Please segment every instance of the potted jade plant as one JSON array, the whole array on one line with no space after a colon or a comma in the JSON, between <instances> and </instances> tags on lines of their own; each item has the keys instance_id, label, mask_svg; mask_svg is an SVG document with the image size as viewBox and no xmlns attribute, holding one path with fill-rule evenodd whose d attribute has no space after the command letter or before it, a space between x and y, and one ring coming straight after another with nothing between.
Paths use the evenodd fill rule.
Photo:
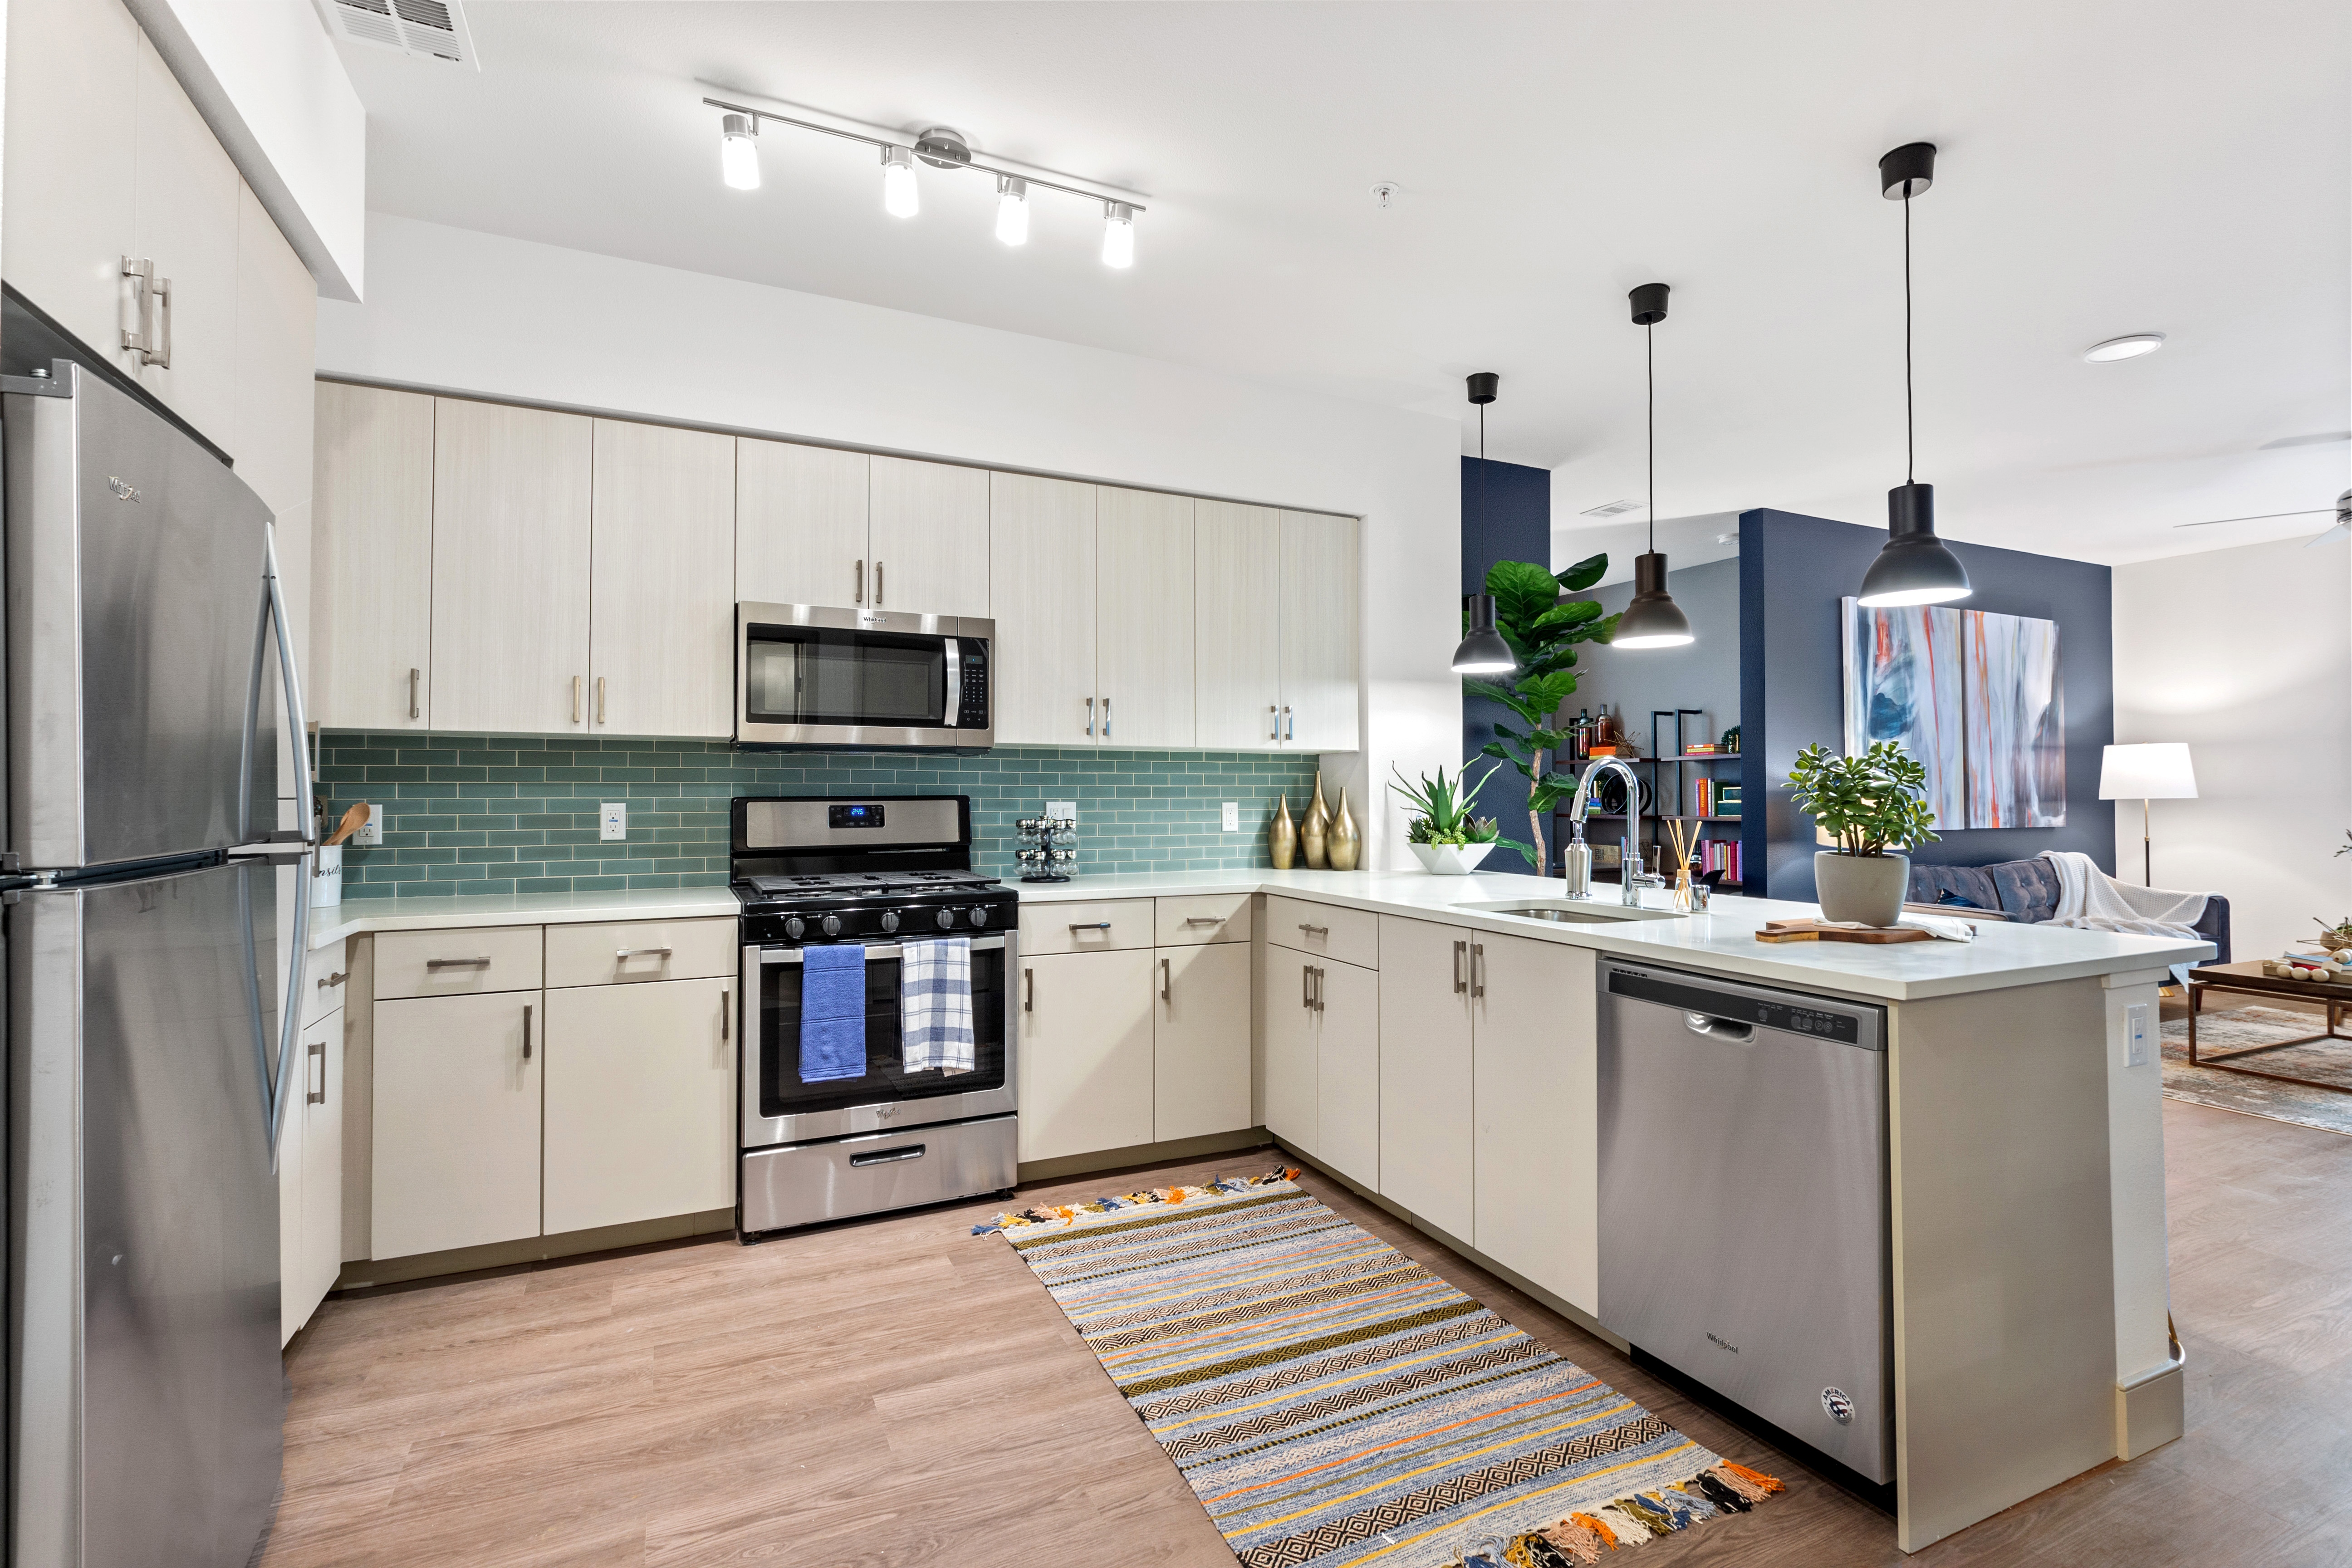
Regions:
<instances>
[{"instance_id":1,"label":"potted jade plant","mask_svg":"<svg viewBox=\"0 0 2352 1568\"><path fill-rule=\"evenodd\" d=\"M1417 786L1406 783L1400 770L1391 789L1405 800L1412 815L1407 836L1409 847L1426 872L1436 875L1467 875L1499 841L1498 826L1493 819L1473 817L1469 813L1478 789L1499 765L1498 762L1474 783L1468 779L1466 767L1450 779L1441 765L1433 780L1424 774Z\"/></svg>"},{"instance_id":2,"label":"potted jade plant","mask_svg":"<svg viewBox=\"0 0 2352 1568\"><path fill-rule=\"evenodd\" d=\"M1886 927L1897 923L1908 887L1909 861L1905 848L1938 838L1932 829L1936 815L1925 801L1926 770L1894 741L1880 741L1859 755L1840 757L1817 743L1801 751L1789 774L1792 803L1836 842L1837 847L1815 853L1817 900L1826 920Z\"/></svg>"}]
</instances>

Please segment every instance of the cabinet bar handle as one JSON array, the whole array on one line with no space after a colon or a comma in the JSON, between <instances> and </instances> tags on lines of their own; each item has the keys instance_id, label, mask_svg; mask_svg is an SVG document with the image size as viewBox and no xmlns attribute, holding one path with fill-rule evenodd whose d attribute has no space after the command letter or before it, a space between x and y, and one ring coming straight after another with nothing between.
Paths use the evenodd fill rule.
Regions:
<instances>
[{"instance_id":1,"label":"cabinet bar handle","mask_svg":"<svg viewBox=\"0 0 2352 1568\"><path fill-rule=\"evenodd\" d=\"M597 677L595 683L595 722L600 725L606 723L606 677Z\"/></svg>"},{"instance_id":2,"label":"cabinet bar handle","mask_svg":"<svg viewBox=\"0 0 2352 1568\"><path fill-rule=\"evenodd\" d=\"M146 362L163 369L170 370L172 363L172 339L173 307L173 291L172 280L168 279L156 279L152 288L152 295L159 308L160 322L160 346L155 353L145 356Z\"/></svg>"},{"instance_id":3,"label":"cabinet bar handle","mask_svg":"<svg viewBox=\"0 0 2352 1568\"><path fill-rule=\"evenodd\" d=\"M1465 973L1465 966L1468 944L1462 940L1453 942L1454 963L1453 991L1457 994L1466 994L1468 987Z\"/></svg>"},{"instance_id":4,"label":"cabinet bar handle","mask_svg":"<svg viewBox=\"0 0 2352 1568\"><path fill-rule=\"evenodd\" d=\"M721 1039L726 1042L730 1037L731 1016L730 991L722 989L720 1000L720 1012Z\"/></svg>"},{"instance_id":5,"label":"cabinet bar handle","mask_svg":"<svg viewBox=\"0 0 2352 1568\"><path fill-rule=\"evenodd\" d=\"M884 582L884 563L878 558L874 561L873 572L874 579L874 603L878 607L885 603Z\"/></svg>"},{"instance_id":6,"label":"cabinet bar handle","mask_svg":"<svg viewBox=\"0 0 2352 1568\"><path fill-rule=\"evenodd\" d=\"M672 955L673 950L671 946L662 946L635 949L616 949L616 964L635 956L656 955L666 960Z\"/></svg>"},{"instance_id":7,"label":"cabinet bar handle","mask_svg":"<svg viewBox=\"0 0 2352 1568\"><path fill-rule=\"evenodd\" d=\"M1070 922L1067 929L1072 931L1101 930L1106 931L1112 929L1112 922L1106 921L1087 923Z\"/></svg>"},{"instance_id":8,"label":"cabinet bar handle","mask_svg":"<svg viewBox=\"0 0 2352 1568\"><path fill-rule=\"evenodd\" d=\"M1102 700L1103 721L1102 735L1105 740L1112 737L1112 713L1111 700L1106 695Z\"/></svg>"},{"instance_id":9,"label":"cabinet bar handle","mask_svg":"<svg viewBox=\"0 0 2352 1568\"><path fill-rule=\"evenodd\" d=\"M1023 972L1024 975L1024 997L1023 1009L1024 1013L1034 1012L1034 968L1024 967Z\"/></svg>"},{"instance_id":10,"label":"cabinet bar handle","mask_svg":"<svg viewBox=\"0 0 2352 1568\"><path fill-rule=\"evenodd\" d=\"M150 353L154 331L153 271L152 259L121 258L121 275L133 279L136 294L138 331L124 329L121 334L121 349L139 353L142 365L153 363Z\"/></svg>"},{"instance_id":11,"label":"cabinet bar handle","mask_svg":"<svg viewBox=\"0 0 2352 1568\"><path fill-rule=\"evenodd\" d=\"M1281 738L1281 726L1278 708L1275 705L1269 705L1270 740L1279 742Z\"/></svg>"},{"instance_id":12,"label":"cabinet bar handle","mask_svg":"<svg viewBox=\"0 0 2352 1568\"><path fill-rule=\"evenodd\" d=\"M571 721L576 724L581 721L582 714L583 678L576 676L572 679L572 694Z\"/></svg>"},{"instance_id":13,"label":"cabinet bar handle","mask_svg":"<svg viewBox=\"0 0 2352 1568\"><path fill-rule=\"evenodd\" d=\"M1290 705L1284 705L1282 709L1285 733L1283 737L1286 740L1295 740L1295 721Z\"/></svg>"},{"instance_id":14,"label":"cabinet bar handle","mask_svg":"<svg viewBox=\"0 0 2352 1568\"><path fill-rule=\"evenodd\" d=\"M1160 991L1160 998L1165 1005L1171 1003L1171 960L1163 956L1159 963L1162 973Z\"/></svg>"},{"instance_id":15,"label":"cabinet bar handle","mask_svg":"<svg viewBox=\"0 0 2352 1568\"><path fill-rule=\"evenodd\" d=\"M1471 986L1470 994L1475 998L1483 998L1486 994L1485 951L1483 942L1477 942L1471 945Z\"/></svg>"},{"instance_id":16,"label":"cabinet bar handle","mask_svg":"<svg viewBox=\"0 0 2352 1568\"><path fill-rule=\"evenodd\" d=\"M1313 979L1315 973L1314 967L1302 965L1302 1006L1310 1011L1314 1008L1314 991Z\"/></svg>"},{"instance_id":17,"label":"cabinet bar handle","mask_svg":"<svg viewBox=\"0 0 2352 1568\"><path fill-rule=\"evenodd\" d=\"M409 711L408 716L412 721L421 718L420 694L421 668L411 667L408 677L410 691Z\"/></svg>"},{"instance_id":18,"label":"cabinet bar handle","mask_svg":"<svg viewBox=\"0 0 2352 1568\"><path fill-rule=\"evenodd\" d=\"M524 1005L523 1013L522 1058L527 1061L530 1058L532 1052L532 1037L533 1008L532 1005Z\"/></svg>"},{"instance_id":19,"label":"cabinet bar handle","mask_svg":"<svg viewBox=\"0 0 2352 1568\"><path fill-rule=\"evenodd\" d=\"M1092 695L1086 698L1087 712L1086 734L1092 738L1095 733L1095 699Z\"/></svg>"},{"instance_id":20,"label":"cabinet bar handle","mask_svg":"<svg viewBox=\"0 0 2352 1568\"><path fill-rule=\"evenodd\" d=\"M488 968L493 960L488 955L459 958L433 958L427 960L425 967L430 971L450 968Z\"/></svg>"},{"instance_id":21,"label":"cabinet bar handle","mask_svg":"<svg viewBox=\"0 0 2352 1568\"><path fill-rule=\"evenodd\" d=\"M1314 971L1314 1010L1318 1013L1325 1011L1325 987L1326 971L1318 965Z\"/></svg>"},{"instance_id":22,"label":"cabinet bar handle","mask_svg":"<svg viewBox=\"0 0 2352 1568\"><path fill-rule=\"evenodd\" d=\"M334 973L320 979L316 983L318 989L326 989L344 984L349 977L349 971L338 973Z\"/></svg>"},{"instance_id":23,"label":"cabinet bar handle","mask_svg":"<svg viewBox=\"0 0 2352 1568\"><path fill-rule=\"evenodd\" d=\"M305 1102L310 1104L324 1104L326 1100L326 1082L325 1043L322 1039L309 1043L306 1068L306 1089ZM308 1086L308 1062L315 1062L318 1067L318 1089L314 1092L310 1091Z\"/></svg>"},{"instance_id":24,"label":"cabinet bar handle","mask_svg":"<svg viewBox=\"0 0 2352 1568\"><path fill-rule=\"evenodd\" d=\"M1223 917L1188 917L1184 922L1187 927L1200 925L1218 926L1224 923Z\"/></svg>"},{"instance_id":25,"label":"cabinet bar handle","mask_svg":"<svg viewBox=\"0 0 2352 1568\"><path fill-rule=\"evenodd\" d=\"M865 561L861 558L856 561L855 568L856 575L853 604L864 604Z\"/></svg>"},{"instance_id":26,"label":"cabinet bar handle","mask_svg":"<svg viewBox=\"0 0 2352 1568\"><path fill-rule=\"evenodd\" d=\"M1315 937L1328 939L1328 926L1318 926L1300 921L1297 929Z\"/></svg>"}]
</instances>

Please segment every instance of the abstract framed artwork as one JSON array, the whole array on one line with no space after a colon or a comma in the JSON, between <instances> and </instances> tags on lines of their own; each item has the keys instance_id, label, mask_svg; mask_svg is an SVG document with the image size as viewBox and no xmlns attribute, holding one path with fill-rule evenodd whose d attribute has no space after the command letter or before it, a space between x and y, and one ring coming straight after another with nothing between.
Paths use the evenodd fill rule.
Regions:
<instances>
[{"instance_id":1,"label":"abstract framed artwork","mask_svg":"<svg viewBox=\"0 0 2352 1568\"><path fill-rule=\"evenodd\" d=\"M1852 597L1841 600L1845 746L1850 755L1880 740L1895 740L1927 769L1927 796L1939 829L2060 826L2065 823L2064 715L2058 666L2058 626L2054 621L1938 606L1864 608Z\"/></svg>"}]
</instances>

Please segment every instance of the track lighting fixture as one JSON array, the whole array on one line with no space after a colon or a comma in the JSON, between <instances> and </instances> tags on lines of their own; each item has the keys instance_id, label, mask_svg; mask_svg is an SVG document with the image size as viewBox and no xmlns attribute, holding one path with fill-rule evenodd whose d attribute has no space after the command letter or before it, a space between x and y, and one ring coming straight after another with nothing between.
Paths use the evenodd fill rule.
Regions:
<instances>
[{"instance_id":1,"label":"track lighting fixture","mask_svg":"<svg viewBox=\"0 0 2352 1568\"><path fill-rule=\"evenodd\" d=\"M1670 287L1663 282L1640 286L1630 291L1631 321L1644 329L1648 417L1649 549L1635 559L1635 592L1621 617L1611 645L1620 648L1639 649L1685 646L1696 640L1689 622L1666 588L1667 557L1655 550L1654 359L1653 328L1666 317Z\"/></svg>"},{"instance_id":2,"label":"track lighting fixture","mask_svg":"<svg viewBox=\"0 0 2352 1568\"><path fill-rule=\"evenodd\" d=\"M997 166L972 150L961 133L944 125L927 128L908 145L891 137L850 128L847 123L822 123L707 97L702 104L721 111L721 173L726 185L736 190L756 190L761 185L757 141L763 121L866 143L878 149L884 174L884 206L892 216L913 217L919 214L917 162L945 171L973 170L994 175L998 197L994 227L995 237L1008 246L1024 246L1029 235L1029 193L1033 186L1101 204L1104 222L1100 256L1105 266L1122 270L1134 265L1136 216L1147 209L1113 186L1088 190Z\"/></svg>"}]
</instances>

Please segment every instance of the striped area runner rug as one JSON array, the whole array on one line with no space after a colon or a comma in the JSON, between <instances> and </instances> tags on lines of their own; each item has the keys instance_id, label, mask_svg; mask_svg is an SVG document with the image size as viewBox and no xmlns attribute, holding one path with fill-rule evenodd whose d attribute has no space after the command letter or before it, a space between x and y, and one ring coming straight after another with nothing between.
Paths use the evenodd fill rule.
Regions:
<instances>
[{"instance_id":1,"label":"striped area runner rug","mask_svg":"<svg viewBox=\"0 0 2352 1568\"><path fill-rule=\"evenodd\" d=\"M1002 1234L1036 1274L1181 1472L1246 1568L1568 1568L1751 1506L1782 1487L1778 1480L1721 1459L1302 1191L1290 1170L1002 1215L974 1234Z\"/></svg>"}]
</instances>

